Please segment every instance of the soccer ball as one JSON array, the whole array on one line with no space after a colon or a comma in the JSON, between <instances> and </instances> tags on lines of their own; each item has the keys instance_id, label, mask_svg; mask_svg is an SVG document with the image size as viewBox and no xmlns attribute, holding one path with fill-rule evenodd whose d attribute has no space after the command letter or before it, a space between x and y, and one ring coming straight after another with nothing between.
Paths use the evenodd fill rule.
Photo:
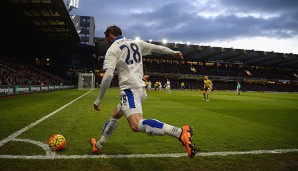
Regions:
<instances>
[{"instance_id":1,"label":"soccer ball","mask_svg":"<svg viewBox=\"0 0 298 171\"><path fill-rule=\"evenodd\" d=\"M64 136L60 134L55 134L51 136L48 141L48 144L51 150L55 151L59 151L63 149L64 149L64 148L66 144L66 140Z\"/></svg>"}]
</instances>

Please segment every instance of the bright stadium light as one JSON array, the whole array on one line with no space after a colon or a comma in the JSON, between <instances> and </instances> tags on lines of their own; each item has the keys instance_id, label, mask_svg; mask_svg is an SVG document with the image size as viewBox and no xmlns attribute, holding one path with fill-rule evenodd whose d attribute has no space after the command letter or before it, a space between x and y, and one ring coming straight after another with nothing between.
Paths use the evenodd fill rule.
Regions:
<instances>
[{"instance_id":1,"label":"bright stadium light","mask_svg":"<svg viewBox=\"0 0 298 171\"><path fill-rule=\"evenodd\" d=\"M174 48L178 48L177 42L175 42L174 47Z\"/></svg>"},{"instance_id":2,"label":"bright stadium light","mask_svg":"<svg viewBox=\"0 0 298 171\"><path fill-rule=\"evenodd\" d=\"M162 41L163 44L166 44L167 42L166 38L165 40L164 38Z\"/></svg>"},{"instance_id":3,"label":"bright stadium light","mask_svg":"<svg viewBox=\"0 0 298 171\"><path fill-rule=\"evenodd\" d=\"M150 44L152 41L152 39L149 39Z\"/></svg>"},{"instance_id":4,"label":"bright stadium light","mask_svg":"<svg viewBox=\"0 0 298 171\"><path fill-rule=\"evenodd\" d=\"M186 42L186 45L190 45L190 42Z\"/></svg>"},{"instance_id":5,"label":"bright stadium light","mask_svg":"<svg viewBox=\"0 0 298 171\"><path fill-rule=\"evenodd\" d=\"M135 40L138 41L140 40L140 37L136 37Z\"/></svg>"}]
</instances>

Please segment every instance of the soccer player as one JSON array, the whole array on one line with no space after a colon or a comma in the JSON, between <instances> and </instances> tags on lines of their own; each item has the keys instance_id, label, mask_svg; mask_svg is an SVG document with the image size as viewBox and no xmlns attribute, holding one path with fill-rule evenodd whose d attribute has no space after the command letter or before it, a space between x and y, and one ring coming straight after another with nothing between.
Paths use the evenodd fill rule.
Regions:
<instances>
[{"instance_id":1,"label":"soccer player","mask_svg":"<svg viewBox=\"0 0 298 171\"><path fill-rule=\"evenodd\" d=\"M185 84L182 80L181 85L181 90L184 90L185 88Z\"/></svg>"},{"instance_id":2,"label":"soccer player","mask_svg":"<svg viewBox=\"0 0 298 171\"><path fill-rule=\"evenodd\" d=\"M238 95L240 95L240 91L241 87L240 81L237 81L237 85L236 90Z\"/></svg>"},{"instance_id":3,"label":"soccer player","mask_svg":"<svg viewBox=\"0 0 298 171\"><path fill-rule=\"evenodd\" d=\"M159 86L159 82L157 80L154 84L154 90L157 91Z\"/></svg>"},{"instance_id":4,"label":"soccer player","mask_svg":"<svg viewBox=\"0 0 298 171\"><path fill-rule=\"evenodd\" d=\"M146 90L147 89L148 90L149 83L148 80L144 80Z\"/></svg>"},{"instance_id":5,"label":"soccer player","mask_svg":"<svg viewBox=\"0 0 298 171\"><path fill-rule=\"evenodd\" d=\"M144 119L143 114L142 105L147 96L144 81L142 80L143 74L143 63L142 59L143 55L150 55L152 52L164 54L170 54L182 59L182 53L179 51L174 51L166 47L151 44L141 40L136 40L126 39L122 37L122 32L120 28L114 25L107 28L105 32L105 39L110 45L110 46L106 54L103 66L105 73L101 83L98 96L94 103L94 109L98 111L106 91L108 89L112 79L114 70L118 71L120 91L120 102L114 109L111 114L110 119L106 124L102 132L101 137L97 142L95 138L91 138L92 152L94 154L99 154L100 151L109 138L116 129L119 119L123 116L125 116L133 132L147 133L149 135L161 135L159 136L168 135L177 138L185 147L190 158L195 157L196 150L192 141L192 128L188 125L180 127L176 127L165 123L155 119Z\"/></svg>"},{"instance_id":6,"label":"soccer player","mask_svg":"<svg viewBox=\"0 0 298 171\"><path fill-rule=\"evenodd\" d=\"M149 79L147 90L150 91L151 91L152 87L152 84L150 80Z\"/></svg>"},{"instance_id":7,"label":"soccer player","mask_svg":"<svg viewBox=\"0 0 298 171\"><path fill-rule=\"evenodd\" d=\"M159 80L158 85L158 90L161 91L162 91L162 84Z\"/></svg>"},{"instance_id":8,"label":"soccer player","mask_svg":"<svg viewBox=\"0 0 298 171\"><path fill-rule=\"evenodd\" d=\"M209 101L209 95L211 92L213 85L212 81L209 79L208 80L208 76L205 76L204 79L204 85L203 89L204 87L203 98L204 96L203 100L208 101Z\"/></svg>"},{"instance_id":9,"label":"soccer player","mask_svg":"<svg viewBox=\"0 0 298 171\"><path fill-rule=\"evenodd\" d=\"M169 79L167 79L165 87L166 89L167 94L171 94L171 88Z\"/></svg>"}]
</instances>

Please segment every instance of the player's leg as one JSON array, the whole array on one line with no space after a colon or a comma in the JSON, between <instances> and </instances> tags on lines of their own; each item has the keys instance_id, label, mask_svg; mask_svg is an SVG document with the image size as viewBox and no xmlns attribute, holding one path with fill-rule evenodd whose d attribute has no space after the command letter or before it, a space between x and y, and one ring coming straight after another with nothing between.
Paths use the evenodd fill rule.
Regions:
<instances>
[{"instance_id":1,"label":"player's leg","mask_svg":"<svg viewBox=\"0 0 298 171\"><path fill-rule=\"evenodd\" d=\"M103 146L107 141L116 129L117 128L118 120L124 115L121 115L119 111L120 107L120 104L118 104L113 111L110 117L110 120L107 122L106 123L102 132L102 134L99 140L100 141L96 141L96 139L94 138L91 139L92 151L93 154L99 154L99 153Z\"/></svg>"},{"instance_id":2,"label":"player's leg","mask_svg":"<svg viewBox=\"0 0 298 171\"><path fill-rule=\"evenodd\" d=\"M209 101L209 95L211 92L211 88L208 88L206 92L206 101Z\"/></svg>"},{"instance_id":3,"label":"player's leg","mask_svg":"<svg viewBox=\"0 0 298 171\"><path fill-rule=\"evenodd\" d=\"M142 114L138 113L137 114L133 114L128 117L128 121L132 130L135 132L138 132L147 133L147 135L154 136L154 135L159 136L168 135L177 138L182 144L186 149L189 157L191 157L191 158L195 156L196 150L191 138L193 133L193 131L191 127L187 125L186 126L178 127L173 126L160 121L155 119L143 119Z\"/></svg>"},{"instance_id":4,"label":"player's leg","mask_svg":"<svg viewBox=\"0 0 298 171\"><path fill-rule=\"evenodd\" d=\"M206 90L204 90L203 93L203 99L201 100L206 100Z\"/></svg>"},{"instance_id":5,"label":"player's leg","mask_svg":"<svg viewBox=\"0 0 298 171\"><path fill-rule=\"evenodd\" d=\"M125 105L123 105L123 109L125 116L126 116L129 123L131 129L135 132L139 132L146 133L149 135L160 135L158 136L169 135L175 137L180 140L185 147L186 147L188 154L189 157L193 157L195 154L196 150L195 150L191 140L192 132L192 130L190 126L177 127L167 124L155 119L143 119L142 110L142 104L144 101L144 97L146 98L143 93L140 89L136 90L131 91L132 95L128 95L128 97L127 101L131 104Z\"/></svg>"}]
</instances>

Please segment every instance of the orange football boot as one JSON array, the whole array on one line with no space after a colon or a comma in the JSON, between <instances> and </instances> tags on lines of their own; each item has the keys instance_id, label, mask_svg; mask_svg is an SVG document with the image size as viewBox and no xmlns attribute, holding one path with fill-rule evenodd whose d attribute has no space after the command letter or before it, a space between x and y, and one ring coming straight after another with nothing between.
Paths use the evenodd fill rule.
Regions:
<instances>
[{"instance_id":1,"label":"orange football boot","mask_svg":"<svg viewBox=\"0 0 298 171\"><path fill-rule=\"evenodd\" d=\"M100 151L96 146L96 142L97 142L95 138L91 138L91 143L90 141L92 148L92 153L98 155Z\"/></svg>"},{"instance_id":2,"label":"orange football boot","mask_svg":"<svg viewBox=\"0 0 298 171\"><path fill-rule=\"evenodd\" d=\"M179 141L181 141L183 146L185 146L188 154L188 157L193 158L195 156L197 149L196 151L195 146L196 145L192 144L192 140L193 130L190 126L182 126L181 129L182 127L182 132L179 138Z\"/></svg>"}]
</instances>

